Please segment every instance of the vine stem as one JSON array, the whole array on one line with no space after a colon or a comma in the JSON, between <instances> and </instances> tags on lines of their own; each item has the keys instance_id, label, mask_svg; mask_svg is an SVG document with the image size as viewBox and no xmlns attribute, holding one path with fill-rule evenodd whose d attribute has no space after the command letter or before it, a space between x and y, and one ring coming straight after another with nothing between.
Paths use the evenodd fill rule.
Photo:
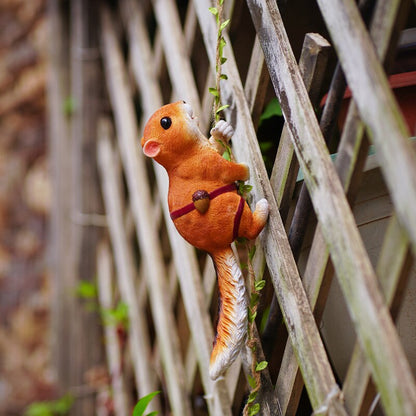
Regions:
<instances>
[{"instance_id":1,"label":"vine stem","mask_svg":"<svg viewBox=\"0 0 416 416\"><path fill-rule=\"evenodd\" d=\"M217 32L216 55L216 72L215 87L218 95L215 97L214 102L213 111L213 115L215 122L219 122L220 116L218 110L221 106L221 89L220 85L221 77L221 64L222 66L221 57L221 38L222 40L221 26L223 22L223 0L216 0L216 7L218 12L217 19Z\"/></svg>"},{"instance_id":2,"label":"vine stem","mask_svg":"<svg viewBox=\"0 0 416 416\"><path fill-rule=\"evenodd\" d=\"M255 334L255 318L248 322L247 339L247 345L251 351L251 370L252 376L254 380L255 387L250 389L250 396L254 395L260 390L261 386L260 372L257 369L256 343ZM256 278L253 266L252 261L249 254L247 262L247 267L250 286L250 298L254 295L259 295L258 291L255 284L256 282ZM247 402L243 410L243 416L248 416L251 414L249 412L254 403L247 401ZM249 315L255 316L258 306L258 299L257 301L249 305L250 311ZM250 253L249 247L247 245L247 252Z\"/></svg>"}]
</instances>

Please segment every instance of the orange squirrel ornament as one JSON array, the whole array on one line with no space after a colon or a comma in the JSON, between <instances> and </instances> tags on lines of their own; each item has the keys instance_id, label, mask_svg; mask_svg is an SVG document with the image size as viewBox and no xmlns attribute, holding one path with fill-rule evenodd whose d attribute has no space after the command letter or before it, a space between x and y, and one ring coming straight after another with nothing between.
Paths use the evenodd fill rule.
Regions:
<instances>
[{"instance_id":1,"label":"orange squirrel ornament","mask_svg":"<svg viewBox=\"0 0 416 416\"><path fill-rule=\"evenodd\" d=\"M238 236L254 240L263 228L267 220L269 209L268 202L264 198L258 202L253 214L246 202L237 192L236 181L246 181L249 177L248 165L228 161L219 154L220 146L218 140L229 141L233 132L232 127L222 120L211 130L212 137L208 140L199 129L197 120L190 105L182 100L162 107L153 114L146 124L141 142L145 155L152 158L165 168L169 177L168 204L172 219L178 231L190 244L209 253L213 259L217 275L221 300L217 332L210 361L210 378L216 379L225 372L238 355L245 341L247 325L247 305L244 280L240 268L231 248L231 244Z\"/></svg>"}]
</instances>

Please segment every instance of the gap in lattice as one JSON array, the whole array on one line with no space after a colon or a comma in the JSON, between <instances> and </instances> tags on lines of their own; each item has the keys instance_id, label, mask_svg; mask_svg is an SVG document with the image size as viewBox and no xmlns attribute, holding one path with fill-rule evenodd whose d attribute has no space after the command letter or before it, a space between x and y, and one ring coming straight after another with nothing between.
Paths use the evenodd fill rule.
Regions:
<instances>
[{"instance_id":1,"label":"gap in lattice","mask_svg":"<svg viewBox=\"0 0 416 416\"><path fill-rule=\"evenodd\" d=\"M191 393L191 403L194 416L207 416L209 415L207 403L205 397L205 393L203 385L202 385L199 367L197 366Z\"/></svg>"},{"instance_id":2,"label":"gap in lattice","mask_svg":"<svg viewBox=\"0 0 416 416\"><path fill-rule=\"evenodd\" d=\"M157 24L156 19L151 2L150 0L142 0L140 6L142 10L144 17L145 15L146 27L151 45L154 46L157 30Z\"/></svg>"},{"instance_id":3,"label":"gap in lattice","mask_svg":"<svg viewBox=\"0 0 416 416\"><path fill-rule=\"evenodd\" d=\"M249 392L248 384L243 370L241 366L238 379L233 399L232 400L232 414L235 416L239 416L243 414L243 410L245 406L246 402L248 398Z\"/></svg>"},{"instance_id":4,"label":"gap in lattice","mask_svg":"<svg viewBox=\"0 0 416 416\"><path fill-rule=\"evenodd\" d=\"M209 60L206 51L200 27L197 23L196 26L194 35L192 39L192 48L190 54L190 58L193 74L198 92L198 95L202 98L206 92L206 83L208 71L211 70Z\"/></svg>"},{"instance_id":5,"label":"gap in lattice","mask_svg":"<svg viewBox=\"0 0 416 416\"><path fill-rule=\"evenodd\" d=\"M241 80L245 80L249 65L256 32L254 28L249 10L248 10L246 2L235 2L232 16L225 15L223 19L227 19L231 17L231 21L229 30L229 34ZM227 57L227 45L224 49L224 56Z\"/></svg>"},{"instance_id":6,"label":"gap in lattice","mask_svg":"<svg viewBox=\"0 0 416 416\"><path fill-rule=\"evenodd\" d=\"M178 291L176 302L173 309L176 322L177 331L180 344L180 348L182 359L185 362L186 355L188 348L189 343L191 342L189 325L188 324L186 312L182 297L181 291Z\"/></svg>"}]
</instances>

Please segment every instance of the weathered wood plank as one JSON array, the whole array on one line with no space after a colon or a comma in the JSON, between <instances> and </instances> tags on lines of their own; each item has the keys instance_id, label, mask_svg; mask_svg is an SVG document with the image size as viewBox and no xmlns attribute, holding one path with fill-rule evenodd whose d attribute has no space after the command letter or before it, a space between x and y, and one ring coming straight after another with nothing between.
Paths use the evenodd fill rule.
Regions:
<instances>
[{"instance_id":1,"label":"weathered wood plank","mask_svg":"<svg viewBox=\"0 0 416 416\"><path fill-rule=\"evenodd\" d=\"M306 88L316 106L322 84L323 78L330 50L330 45L327 40L317 34L306 34L299 64L299 68ZM295 155L288 128L285 124L281 137L278 151L272 173L271 180L271 184L275 192L277 202L280 207L280 212L284 211L287 212L296 180L297 169L293 169L294 165L298 165ZM294 394L295 378L290 376L291 374L295 375L292 368L298 368L294 354L292 357L293 362L290 360L285 360L287 353L283 356L283 360L276 383L276 392L284 414L296 414L296 404L293 412L288 408L290 397ZM298 383L297 394L299 398L304 383ZM293 353L293 348L289 342L285 348ZM270 315L275 314L271 307Z\"/></svg>"},{"instance_id":2,"label":"weathered wood plank","mask_svg":"<svg viewBox=\"0 0 416 416\"><path fill-rule=\"evenodd\" d=\"M147 86L140 89L140 97L145 119L147 119L155 110L154 102L162 103L162 95L156 78L154 74L157 66L149 44L141 40L147 38L146 25L145 21L138 3L130 0L123 0L120 5L120 10L123 20L130 42L129 43L130 61L134 76L140 86Z\"/></svg>"},{"instance_id":3,"label":"weathered wood plank","mask_svg":"<svg viewBox=\"0 0 416 416\"><path fill-rule=\"evenodd\" d=\"M355 170L361 170L363 159L367 153L368 146L361 146L364 128L355 105L352 101L349 108L335 164L338 174L346 192L351 196L351 182ZM331 280L332 274L327 265L329 253L318 224L304 276L304 284L312 307L315 311L315 315L320 316L323 306L321 284L325 285L327 291ZM383 11L387 4L384 2L376 8L371 27L371 32L379 55L384 57L387 52L390 38L394 26L395 20L386 21ZM350 377L351 386L355 386L353 392L344 393L349 412L353 408L358 411L360 402L359 398L364 392L358 394L362 381L362 374L368 373L367 366L363 365L362 361L357 360L357 367L352 363L351 373L356 375ZM283 377L285 381L281 387L285 388L290 380L295 378L294 374L290 375L288 370ZM289 362L290 346L287 346L283 360L284 364ZM388 7L397 9L397 2L394 0L389 2ZM375 36L374 30L382 31L382 35ZM358 372L354 373L355 368Z\"/></svg>"},{"instance_id":4,"label":"weathered wood plank","mask_svg":"<svg viewBox=\"0 0 416 416\"><path fill-rule=\"evenodd\" d=\"M276 199L283 219L286 218L296 180L297 174L298 163L294 155L294 149L290 137L287 124L285 123L281 136L270 180L275 193ZM328 59L329 47L329 43L319 35L315 34L307 34L299 63L299 68L304 82L312 101L317 104L325 70ZM312 77L315 77L313 82Z\"/></svg>"},{"instance_id":5,"label":"weathered wood plank","mask_svg":"<svg viewBox=\"0 0 416 416\"><path fill-rule=\"evenodd\" d=\"M208 375L209 358L214 334L211 326L200 275L197 265L195 253L191 247L182 239L174 228L170 218L167 203L167 190L168 184L166 174L159 165L154 164L160 197L172 247L174 247L173 254L184 303L187 311L188 321L192 334L193 344L200 368L201 376L208 399L208 405L213 415L230 414L230 403L223 379L214 384ZM135 79L142 90L146 90L148 84L154 85L159 89L153 74L141 74ZM148 36L140 38L130 37L130 44L134 43L139 50L150 51ZM146 105L154 111L163 104L158 98L162 95L158 92L150 98ZM141 11L137 8L129 10L135 14L135 22L142 21ZM138 67L139 72L147 69ZM188 296L189 292L193 292L194 296ZM127 21L128 25L134 21ZM183 91L188 87L184 86Z\"/></svg>"},{"instance_id":6,"label":"weathered wood plank","mask_svg":"<svg viewBox=\"0 0 416 416\"><path fill-rule=\"evenodd\" d=\"M397 221L397 217L393 215L389 223L384 239L383 245L377 267L377 271L385 298L387 305L391 306L400 280L402 276L402 272L408 254L409 242L406 233ZM358 342L354 348L350 364L347 373L343 388L347 407L349 412L352 416L359 415L366 390L371 376L370 371L367 365L367 359Z\"/></svg>"},{"instance_id":7,"label":"weathered wood plank","mask_svg":"<svg viewBox=\"0 0 416 416\"><path fill-rule=\"evenodd\" d=\"M139 244L142 251L146 269L146 278L152 314L158 336L160 340L159 344L166 377L167 387L172 408L176 414L191 415L191 408L188 396L185 389L183 364L180 355L179 342L175 328L172 311L168 307L169 303L166 298L165 287L166 283L165 278L166 274L158 240L158 231L155 227L154 215L150 190L147 182L137 178L146 178L146 173L144 157L138 150L138 131L131 94L126 83L126 75L124 65L112 22L108 10L103 8L101 14L103 51L107 85L114 114L117 133L117 137L127 181Z\"/></svg>"},{"instance_id":8,"label":"weathered wood plank","mask_svg":"<svg viewBox=\"0 0 416 416\"><path fill-rule=\"evenodd\" d=\"M49 118L48 116L49 153L51 172L51 189L50 241L49 245L51 264L50 262L52 296L51 313L51 329L53 342L52 349L52 363L57 379L57 386L62 392L67 391L71 385L68 370L70 363L68 359L70 347L69 337L71 333L69 329L70 304L73 300L70 294L74 276L71 247L67 244L71 226L70 215L71 175L69 153L70 136L69 121L62 110L62 104L69 95L69 62L68 25L69 5L53 0L48 3L49 25L48 37L50 35L48 69L48 84L47 89Z\"/></svg>"},{"instance_id":9,"label":"weathered wood plank","mask_svg":"<svg viewBox=\"0 0 416 416\"><path fill-rule=\"evenodd\" d=\"M332 280L333 268L329 262L329 251L321 230L320 224L318 223L313 240L303 278L304 286L312 309L319 320L325 306L326 298ZM297 373L299 372L292 346L287 344L285 350L280 371L276 384L277 393L282 395L282 402L288 406L289 414L296 414L296 412L302 381ZM349 150L339 152L339 160L343 161L342 166L349 164L348 174L343 179L343 183L346 190L348 189L358 160L362 152L360 149L362 135L356 132L355 125L360 123L357 117L349 117L347 120L341 140L342 147ZM338 173L342 178L342 168L336 164ZM281 388L281 394L277 391ZM355 131L358 137L354 136ZM292 390L290 386L294 387ZM362 166L362 160L360 166Z\"/></svg>"},{"instance_id":10,"label":"weathered wood plank","mask_svg":"<svg viewBox=\"0 0 416 416\"><path fill-rule=\"evenodd\" d=\"M369 133L377 148L381 167L393 201L396 207L398 217L408 232L414 251L416 251L416 223L414 219L414 208L416 204L416 157L408 141L410 134L393 94L389 86L387 78L379 61L371 40L359 14L357 7L352 1L344 0L318 0L318 4L329 30L350 87L362 118L367 126ZM395 7L391 8L385 7L385 19L394 18L396 12Z\"/></svg>"},{"instance_id":11,"label":"weathered wood plank","mask_svg":"<svg viewBox=\"0 0 416 416\"><path fill-rule=\"evenodd\" d=\"M275 191L275 195L283 222L286 221L296 182L299 164L295 156L288 128L285 122L281 136L277 153L270 180L272 186ZM318 106L322 84L331 45L319 34L308 33L305 37L299 64L301 74L307 90L314 106ZM296 262L299 256L301 243L312 208L308 194L303 185L296 206L289 232L289 243ZM281 316L275 295L273 297L263 338L272 344L281 321ZM283 402L281 407L286 408Z\"/></svg>"},{"instance_id":12,"label":"weathered wood plank","mask_svg":"<svg viewBox=\"0 0 416 416\"><path fill-rule=\"evenodd\" d=\"M71 231L67 243L73 264L72 291L83 281L94 283L93 279L96 274L96 263L94 254L86 257L85 252L94 253L103 229L96 226L90 221L84 219L101 213L103 208L99 191L99 181L96 168L97 164L95 148L96 144L101 74L98 46L98 27L90 28L89 13L97 7L96 0L76 0L71 3L70 31L71 35L70 55L71 87L70 95L76 104L70 118L71 141L69 151L66 155L71 161L71 196L70 201ZM101 344L96 342L102 335L99 317L82 307L83 300L76 296L72 296L69 326L69 337L67 341L70 345L69 353L66 358L71 364L69 368L72 386L82 385L85 380L85 373L91 368L104 362L104 350ZM78 397L71 409L72 414L92 414L95 409L95 398L91 395Z\"/></svg>"},{"instance_id":13,"label":"weathered wood plank","mask_svg":"<svg viewBox=\"0 0 416 416\"><path fill-rule=\"evenodd\" d=\"M187 51L185 37L182 32L178 12L172 0L155 0L153 4L159 29L161 31L162 41L165 52L165 56L170 76L176 95L189 102L192 106L196 114L201 114L201 109L200 102Z\"/></svg>"},{"instance_id":14,"label":"weathered wood plank","mask_svg":"<svg viewBox=\"0 0 416 416\"><path fill-rule=\"evenodd\" d=\"M229 77L228 81L223 83L222 88L224 102L231 104L229 115L235 127L234 141L236 145L233 150L239 160L243 160L248 163L251 169L251 182L254 186L255 197L265 196L269 202L271 209L269 222L262 236L263 247L273 282L300 365L314 408L318 409L326 403L328 397L332 397L331 408L335 413L346 414L336 393L338 388L336 384L313 317L291 252L273 193L268 179L251 120L250 111L245 98L239 75L231 49L227 46L223 52L228 58L224 68ZM209 56L214 56L213 51L216 35L215 23L209 15L208 2L203 0L195 0L196 8L207 51ZM215 62L211 61L211 66L215 68Z\"/></svg>"},{"instance_id":15,"label":"weathered wood plank","mask_svg":"<svg viewBox=\"0 0 416 416\"><path fill-rule=\"evenodd\" d=\"M122 370L123 367L119 341L116 329L114 325L104 322L105 343L108 367L111 383L115 414L117 416L124 416L128 414L129 405L125 388ZM97 281L99 302L101 310L111 310L115 307L113 299L112 288L112 260L109 246L106 241L102 241L97 248Z\"/></svg>"},{"instance_id":16,"label":"weathered wood plank","mask_svg":"<svg viewBox=\"0 0 416 416\"><path fill-rule=\"evenodd\" d=\"M289 124L296 153L305 176L306 181L323 234L330 250L332 259L361 343L371 363L372 371L383 400L390 403L398 411L414 413L416 408L416 388L391 318L378 288L375 274L367 256L347 202L326 148L294 58L277 7L271 0L248 3L265 55L271 77L286 119Z\"/></svg>"},{"instance_id":17,"label":"weathered wood plank","mask_svg":"<svg viewBox=\"0 0 416 416\"><path fill-rule=\"evenodd\" d=\"M133 254L128 242L123 224L122 199L118 175L115 166L114 150L110 142L111 132L111 127L108 120L101 119L99 127L98 157L103 197L107 214L107 221L113 249L117 274L117 280L121 295L128 308L129 324L129 343L139 397L157 390L156 378L150 364L150 344L148 331L144 316L144 311L139 308L135 290L135 276ZM160 410L160 401L156 397L152 404L153 410Z\"/></svg>"}]
</instances>

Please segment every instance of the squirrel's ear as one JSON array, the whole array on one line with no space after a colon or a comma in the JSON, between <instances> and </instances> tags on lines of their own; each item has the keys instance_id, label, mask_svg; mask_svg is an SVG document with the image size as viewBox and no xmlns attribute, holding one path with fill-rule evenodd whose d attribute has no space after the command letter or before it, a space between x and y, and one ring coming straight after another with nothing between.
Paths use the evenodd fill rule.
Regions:
<instances>
[{"instance_id":1,"label":"squirrel's ear","mask_svg":"<svg viewBox=\"0 0 416 416\"><path fill-rule=\"evenodd\" d=\"M146 156L153 158L157 156L159 154L160 150L160 143L157 142L151 139L147 141L146 141L143 146L143 151Z\"/></svg>"}]
</instances>

